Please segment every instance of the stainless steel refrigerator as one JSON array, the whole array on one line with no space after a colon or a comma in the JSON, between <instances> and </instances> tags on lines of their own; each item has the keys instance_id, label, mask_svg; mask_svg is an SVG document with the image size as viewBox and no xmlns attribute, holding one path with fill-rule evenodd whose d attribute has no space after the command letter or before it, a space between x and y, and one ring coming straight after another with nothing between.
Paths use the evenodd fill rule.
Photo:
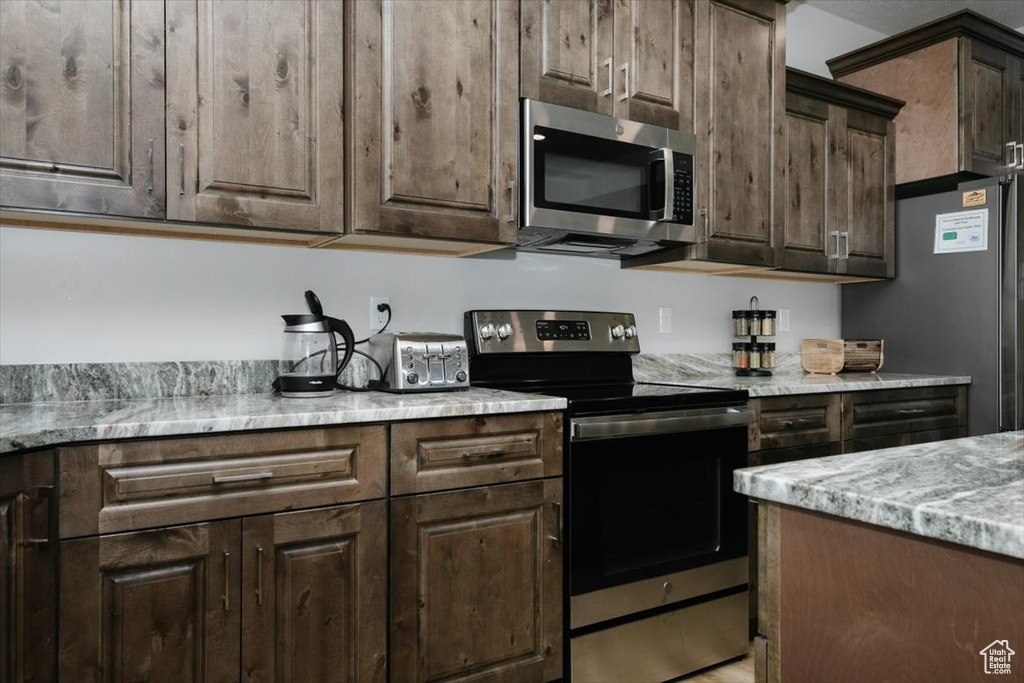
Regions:
<instances>
[{"instance_id":1,"label":"stainless steel refrigerator","mask_svg":"<svg viewBox=\"0 0 1024 683\"><path fill-rule=\"evenodd\" d=\"M1018 174L961 183L956 191L898 200L896 206L896 278L890 281L844 285L842 293L842 337L885 339L884 371L971 375L972 383L968 389L968 431L973 435L1024 428L1024 368L1024 241L1021 234L1024 223L1024 176Z\"/></svg>"}]
</instances>

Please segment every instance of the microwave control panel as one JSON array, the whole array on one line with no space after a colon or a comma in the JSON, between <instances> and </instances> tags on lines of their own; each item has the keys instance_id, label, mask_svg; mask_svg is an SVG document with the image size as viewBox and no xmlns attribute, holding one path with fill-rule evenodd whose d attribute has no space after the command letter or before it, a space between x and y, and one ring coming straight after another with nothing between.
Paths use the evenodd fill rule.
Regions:
<instances>
[{"instance_id":1,"label":"microwave control panel","mask_svg":"<svg viewBox=\"0 0 1024 683\"><path fill-rule=\"evenodd\" d=\"M673 222L692 225L694 220L693 205L693 171L694 157L690 154L675 152L673 156L674 173L673 184L674 190L672 199L673 203Z\"/></svg>"}]
</instances>

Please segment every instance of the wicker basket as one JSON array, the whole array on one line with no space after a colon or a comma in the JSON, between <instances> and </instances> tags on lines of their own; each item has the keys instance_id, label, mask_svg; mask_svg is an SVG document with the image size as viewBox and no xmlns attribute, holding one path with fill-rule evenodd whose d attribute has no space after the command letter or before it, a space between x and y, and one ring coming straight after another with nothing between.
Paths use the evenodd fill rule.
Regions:
<instances>
[{"instance_id":1,"label":"wicker basket","mask_svg":"<svg viewBox=\"0 0 1024 683\"><path fill-rule=\"evenodd\" d=\"M844 340L844 355L843 370L847 371L868 372L876 372L881 369L884 362L884 340Z\"/></svg>"}]
</instances>

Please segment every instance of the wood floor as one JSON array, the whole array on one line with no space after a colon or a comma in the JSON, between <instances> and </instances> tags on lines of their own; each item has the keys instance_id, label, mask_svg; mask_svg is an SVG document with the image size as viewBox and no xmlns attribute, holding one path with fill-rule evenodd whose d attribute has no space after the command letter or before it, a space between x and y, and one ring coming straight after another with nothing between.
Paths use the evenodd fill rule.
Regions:
<instances>
[{"instance_id":1,"label":"wood floor","mask_svg":"<svg viewBox=\"0 0 1024 683\"><path fill-rule=\"evenodd\" d=\"M719 665L680 679L678 683L755 683L753 651L749 651L744 657Z\"/></svg>"}]
</instances>

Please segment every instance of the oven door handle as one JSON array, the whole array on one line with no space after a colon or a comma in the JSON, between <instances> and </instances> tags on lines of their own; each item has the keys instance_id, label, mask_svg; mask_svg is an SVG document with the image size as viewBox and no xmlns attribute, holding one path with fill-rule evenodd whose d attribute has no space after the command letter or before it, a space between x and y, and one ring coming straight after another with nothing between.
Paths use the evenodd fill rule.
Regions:
<instances>
[{"instance_id":1,"label":"oven door handle","mask_svg":"<svg viewBox=\"0 0 1024 683\"><path fill-rule=\"evenodd\" d=\"M727 407L621 415L578 418L571 421L571 441L579 441L711 430L744 426L754 421L754 412L747 407Z\"/></svg>"}]
</instances>

